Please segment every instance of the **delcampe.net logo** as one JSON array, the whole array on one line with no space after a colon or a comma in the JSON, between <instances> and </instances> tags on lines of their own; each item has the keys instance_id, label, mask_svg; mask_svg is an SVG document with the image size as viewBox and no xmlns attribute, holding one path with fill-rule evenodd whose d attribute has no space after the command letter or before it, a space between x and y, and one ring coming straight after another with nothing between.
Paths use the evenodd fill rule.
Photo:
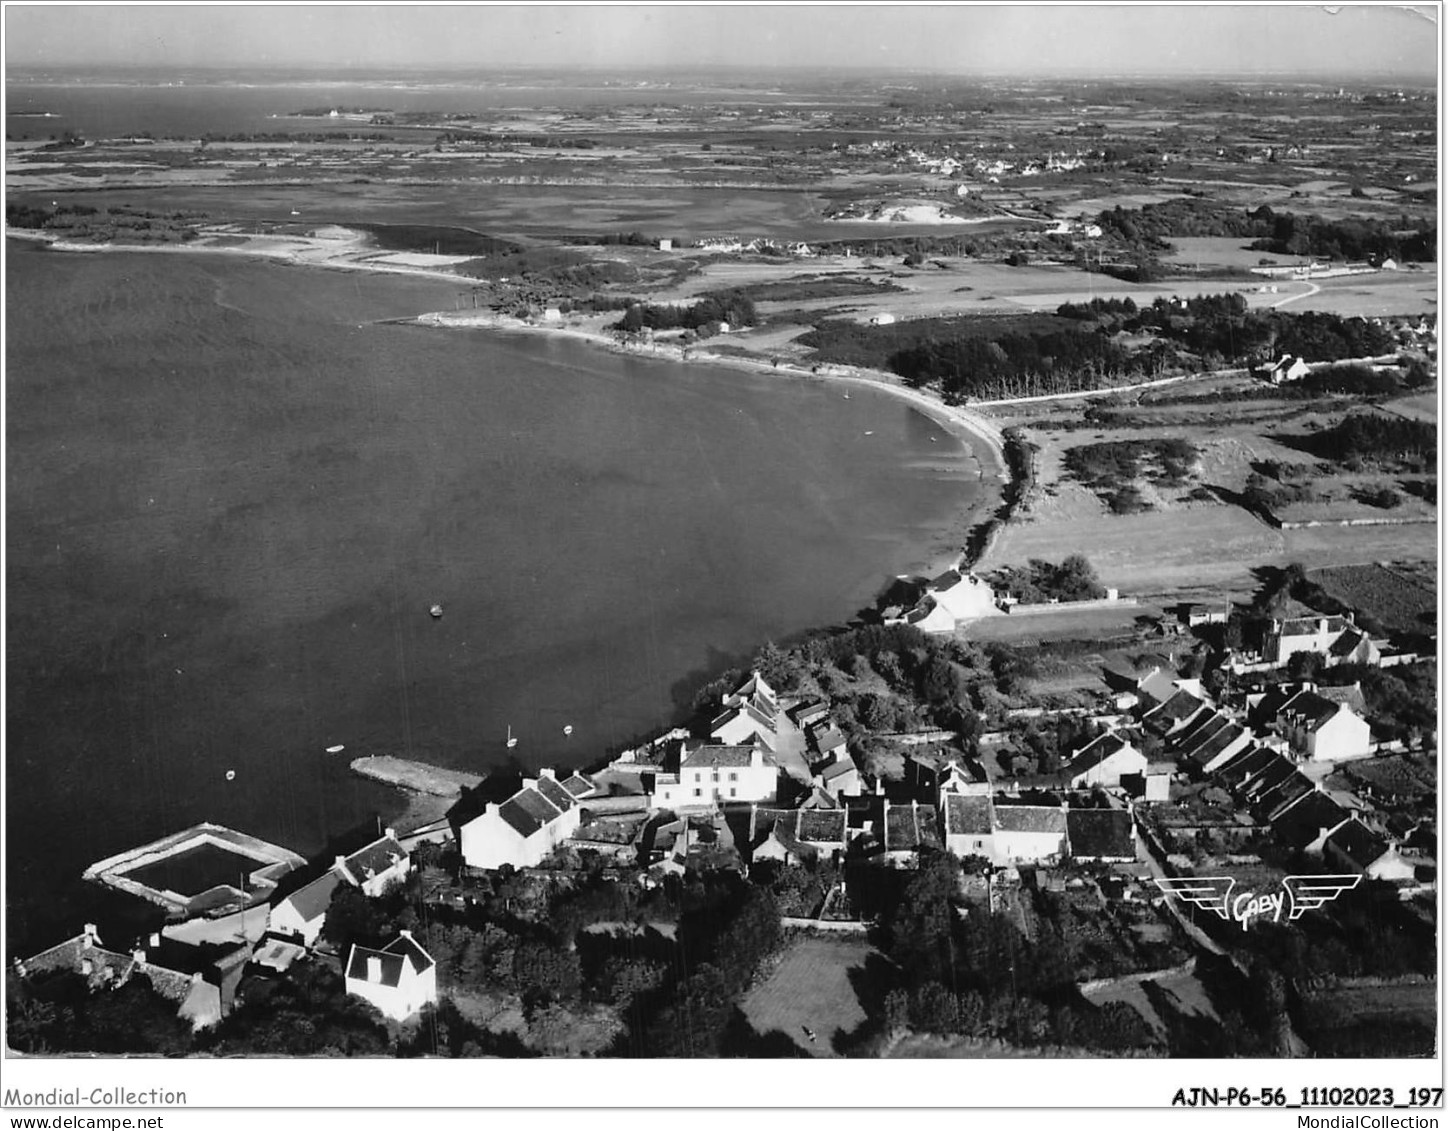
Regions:
<instances>
[{"instance_id":1,"label":"delcampe.net logo","mask_svg":"<svg viewBox=\"0 0 1448 1131\"><path fill-rule=\"evenodd\" d=\"M1165 894L1215 913L1228 922L1237 922L1245 931L1253 921L1262 920L1278 923L1298 920L1306 911L1318 909L1344 892L1356 887L1361 879L1361 875L1284 876L1280 890L1262 892L1247 890L1232 896L1236 881L1231 877L1156 878L1155 882Z\"/></svg>"}]
</instances>

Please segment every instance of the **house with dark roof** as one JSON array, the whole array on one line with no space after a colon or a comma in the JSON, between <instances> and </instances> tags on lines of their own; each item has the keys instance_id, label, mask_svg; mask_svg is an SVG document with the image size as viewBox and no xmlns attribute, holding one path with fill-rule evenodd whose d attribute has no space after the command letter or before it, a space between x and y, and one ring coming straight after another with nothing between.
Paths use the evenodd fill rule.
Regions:
<instances>
[{"instance_id":1,"label":"house with dark roof","mask_svg":"<svg viewBox=\"0 0 1448 1131\"><path fill-rule=\"evenodd\" d=\"M1074 754L1065 772L1071 788L1082 789L1095 787L1118 788L1124 775L1145 773L1147 758L1122 732L1109 731L1092 740Z\"/></svg>"},{"instance_id":2,"label":"house with dark roof","mask_svg":"<svg viewBox=\"0 0 1448 1131\"><path fill-rule=\"evenodd\" d=\"M302 887L284 896L271 907L268 919L268 931L280 936L299 939L303 945L309 948L315 945L337 886L344 881L341 875L334 867Z\"/></svg>"},{"instance_id":3,"label":"house with dark roof","mask_svg":"<svg viewBox=\"0 0 1448 1131\"><path fill-rule=\"evenodd\" d=\"M710 736L722 745L735 745L756 743L773 750L778 740L775 717L764 713L752 703L745 702L739 705L727 708L710 723Z\"/></svg>"},{"instance_id":4,"label":"house with dark roof","mask_svg":"<svg viewBox=\"0 0 1448 1131\"><path fill-rule=\"evenodd\" d=\"M37 987L58 975L73 974L85 978L92 991L115 990L134 978L144 979L156 993L175 1005L177 1016L198 1029L217 1023L228 1009L230 1001L224 997L222 982L229 974L233 988L250 947L235 948L221 960L216 960L217 948L208 948L186 969L176 969L174 963L158 961L143 948L127 954L105 948L93 924L86 924L81 934L13 965L14 973ZM167 951L197 950L173 944ZM157 946L163 944L159 936L150 937Z\"/></svg>"},{"instance_id":5,"label":"house with dark roof","mask_svg":"<svg viewBox=\"0 0 1448 1131\"><path fill-rule=\"evenodd\" d=\"M854 759L842 748L813 763L810 768L812 784L836 796L860 794L862 786L859 771Z\"/></svg>"},{"instance_id":6,"label":"house with dark roof","mask_svg":"<svg viewBox=\"0 0 1448 1131\"><path fill-rule=\"evenodd\" d=\"M1185 689L1178 689L1170 698L1154 707L1142 716L1141 723L1149 732L1160 738L1166 738L1189 723L1199 712L1209 709L1200 697Z\"/></svg>"},{"instance_id":7,"label":"house with dark roof","mask_svg":"<svg viewBox=\"0 0 1448 1131\"><path fill-rule=\"evenodd\" d=\"M1248 729L1220 712L1213 710L1178 733L1172 743L1179 761L1188 771L1199 776L1210 775L1251 744L1253 735Z\"/></svg>"},{"instance_id":8,"label":"house with dark roof","mask_svg":"<svg viewBox=\"0 0 1448 1131\"><path fill-rule=\"evenodd\" d=\"M573 793L562 785L551 768L542 768L537 779L524 779L521 788L505 800L483 802L480 810L471 816L450 814L459 848L465 863L472 867L495 869L507 864L519 868L536 866L577 830L581 821L581 809Z\"/></svg>"},{"instance_id":9,"label":"house with dark roof","mask_svg":"<svg viewBox=\"0 0 1448 1131\"><path fill-rule=\"evenodd\" d=\"M753 860L772 859L798 864L821 858L832 859L844 854L848 840L848 813L843 809L782 809L755 806L751 809L749 836Z\"/></svg>"},{"instance_id":10,"label":"house with dark roof","mask_svg":"<svg viewBox=\"0 0 1448 1131\"><path fill-rule=\"evenodd\" d=\"M961 859L971 856L994 857L994 807L990 795L979 793L945 792L940 795L939 805L946 849Z\"/></svg>"},{"instance_id":11,"label":"house with dark roof","mask_svg":"<svg viewBox=\"0 0 1448 1131\"><path fill-rule=\"evenodd\" d=\"M912 802L904 804L893 804L887 801L883 807L883 842L885 862L895 866L912 866L917 862L919 850L942 847L937 824L937 812L933 806Z\"/></svg>"},{"instance_id":12,"label":"house with dark roof","mask_svg":"<svg viewBox=\"0 0 1448 1131\"><path fill-rule=\"evenodd\" d=\"M379 896L392 884L403 881L410 870L410 855L397 840L394 830L388 828L381 837L349 856L336 856L333 870L346 882L361 889L364 895L371 897Z\"/></svg>"},{"instance_id":13,"label":"house with dark roof","mask_svg":"<svg viewBox=\"0 0 1448 1131\"><path fill-rule=\"evenodd\" d=\"M655 779L649 802L652 808L677 810L699 808L712 808L722 804L771 801L776 797L780 772L771 754L758 745L722 745L687 739L683 745L678 774L660 774Z\"/></svg>"},{"instance_id":14,"label":"house with dark roof","mask_svg":"<svg viewBox=\"0 0 1448 1131\"><path fill-rule=\"evenodd\" d=\"M1279 730L1294 752L1302 757L1317 761L1335 761L1368 756L1372 749L1370 725L1345 701L1339 701L1323 696L1314 689L1302 691L1288 700L1278 711L1276 722Z\"/></svg>"},{"instance_id":15,"label":"house with dark roof","mask_svg":"<svg viewBox=\"0 0 1448 1131\"><path fill-rule=\"evenodd\" d=\"M1286 618L1274 618L1264 640L1263 658L1274 665L1283 665L1294 655L1301 652L1311 652L1328 658L1329 664L1342 661L1334 659L1332 651L1346 633L1361 634L1349 616L1312 615ZM1355 652L1358 645L1354 645L1348 652Z\"/></svg>"},{"instance_id":16,"label":"house with dark roof","mask_svg":"<svg viewBox=\"0 0 1448 1131\"><path fill-rule=\"evenodd\" d=\"M353 945L349 954L345 969L346 992L368 1001L387 1017L396 1021L404 1021L437 999L436 963L405 928L395 940L380 950Z\"/></svg>"},{"instance_id":17,"label":"house with dark roof","mask_svg":"<svg viewBox=\"0 0 1448 1131\"><path fill-rule=\"evenodd\" d=\"M1066 813L1066 828L1069 854L1073 859L1087 861L1127 862L1136 860L1138 844L1134 821L1130 812L1123 809L1069 809Z\"/></svg>"},{"instance_id":18,"label":"house with dark roof","mask_svg":"<svg viewBox=\"0 0 1448 1131\"><path fill-rule=\"evenodd\" d=\"M1287 811L1309 794L1316 792L1315 784L1299 771L1295 769L1286 777L1257 793L1248 803L1255 819L1264 824L1272 824L1276 818Z\"/></svg>"},{"instance_id":19,"label":"house with dark roof","mask_svg":"<svg viewBox=\"0 0 1448 1131\"><path fill-rule=\"evenodd\" d=\"M1271 822L1272 831L1278 840L1288 848L1311 855L1321 855L1327 838L1352 818L1352 814L1324 792L1314 789L1278 813Z\"/></svg>"},{"instance_id":20,"label":"house with dark roof","mask_svg":"<svg viewBox=\"0 0 1448 1131\"><path fill-rule=\"evenodd\" d=\"M1324 859L1328 864L1378 880L1391 881L1413 880L1416 876L1414 866L1400 856L1396 848L1385 839L1354 817L1337 828L1324 841Z\"/></svg>"}]
</instances>

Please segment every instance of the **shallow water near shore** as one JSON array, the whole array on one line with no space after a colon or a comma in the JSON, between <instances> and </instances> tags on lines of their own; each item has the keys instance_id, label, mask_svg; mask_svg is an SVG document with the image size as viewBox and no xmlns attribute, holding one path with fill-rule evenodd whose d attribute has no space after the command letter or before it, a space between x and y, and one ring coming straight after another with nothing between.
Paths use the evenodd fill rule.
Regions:
<instances>
[{"instance_id":1,"label":"shallow water near shore","mask_svg":"<svg viewBox=\"0 0 1448 1131\"><path fill-rule=\"evenodd\" d=\"M40 944L76 928L87 894L76 878L86 863L200 820L219 821L309 855L353 824L402 811L400 795L347 773L352 757L387 753L481 773L515 755L527 766L588 764L613 745L670 723L693 681L769 640L846 619L898 572L934 564L962 542L979 470L970 452L920 413L887 395L815 381L620 356L571 342L370 322L453 306L448 283L336 273L207 256L67 255L11 244L7 281L8 599L7 842L11 936Z\"/></svg>"}]
</instances>

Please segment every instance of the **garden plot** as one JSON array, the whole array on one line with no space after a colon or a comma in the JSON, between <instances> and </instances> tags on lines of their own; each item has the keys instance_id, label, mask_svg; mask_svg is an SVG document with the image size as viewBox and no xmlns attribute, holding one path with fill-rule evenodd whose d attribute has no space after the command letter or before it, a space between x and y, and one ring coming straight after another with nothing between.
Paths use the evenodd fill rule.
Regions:
<instances>
[{"instance_id":1,"label":"garden plot","mask_svg":"<svg viewBox=\"0 0 1448 1131\"><path fill-rule=\"evenodd\" d=\"M1331 567L1314 571L1309 576L1330 595L1371 617L1393 631L1422 631L1432 623L1436 615L1437 601L1435 592L1423 585L1381 564Z\"/></svg>"},{"instance_id":2,"label":"garden plot","mask_svg":"<svg viewBox=\"0 0 1448 1131\"><path fill-rule=\"evenodd\" d=\"M771 976L748 993L741 1006L752 1028L763 1037L775 1031L783 1033L807 1053L821 1057L834 1056L835 1035L854 1031L868 1018L850 977L863 978L866 959L876 951L864 938L843 938L804 936L791 944ZM815 1034L815 1041L808 1040L806 1027Z\"/></svg>"}]
</instances>

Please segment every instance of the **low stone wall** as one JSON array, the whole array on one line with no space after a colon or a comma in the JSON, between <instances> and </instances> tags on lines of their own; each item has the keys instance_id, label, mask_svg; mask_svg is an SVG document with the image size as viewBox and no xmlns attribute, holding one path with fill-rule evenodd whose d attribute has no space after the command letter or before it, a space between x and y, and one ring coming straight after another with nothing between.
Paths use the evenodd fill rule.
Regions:
<instances>
[{"instance_id":1,"label":"low stone wall","mask_svg":"<svg viewBox=\"0 0 1448 1131\"><path fill-rule=\"evenodd\" d=\"M781 917L781 926L787 928L817 930L834 933L842 933L861 934L867 932L869 925L861 921L839 921L808 919L792 917Z\"/></svg>"},{"instance_id":2,"label":"low stone wall","mask_svg":"<svg viewBox=\"0 0 1448 1131\"><path fill-rule=\"evenodd\" d=\"M1089 609L1125 607L1136 607L1140 604L1137 599L1132 597L1118 597L1079 601L1038 604L1017 604L1009 606L1007 612L1013 617L1071 612Z\"/></svg>"}]
</instances>

